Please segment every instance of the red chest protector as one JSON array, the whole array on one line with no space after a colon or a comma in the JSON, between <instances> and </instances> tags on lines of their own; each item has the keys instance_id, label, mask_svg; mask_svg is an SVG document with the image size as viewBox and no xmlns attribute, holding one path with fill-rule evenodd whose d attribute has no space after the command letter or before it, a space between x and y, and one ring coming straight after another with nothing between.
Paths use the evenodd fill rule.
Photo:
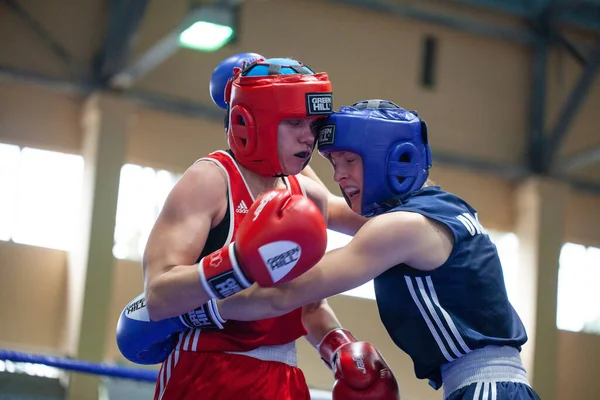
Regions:
<instances>
[{"instance_id":1,"label":"red chest protector","mask_svg":"<svg viewBox=\"0 0 600 400\"><path fill-rule=\"evenodd\" d=\"M301 319L301 308L276 318L248 322L228 320L223 330L204 330L196 329L190 330L181 335L177 346L177 350L204 352L229 351L241 352L251 350L263 346L281 345L294 341L307 333ZM254 201L253 197L234 159L225 151L216 151L201 159L216 163L225 173L228 180L228 201L229 229L225 241L216 247L219 248L228 244L234 239L236 231L243 218L247 215L248 209ZM295 175L284 178L287 186L293 194L306 195Z\"/></svg>"}]
</instances>

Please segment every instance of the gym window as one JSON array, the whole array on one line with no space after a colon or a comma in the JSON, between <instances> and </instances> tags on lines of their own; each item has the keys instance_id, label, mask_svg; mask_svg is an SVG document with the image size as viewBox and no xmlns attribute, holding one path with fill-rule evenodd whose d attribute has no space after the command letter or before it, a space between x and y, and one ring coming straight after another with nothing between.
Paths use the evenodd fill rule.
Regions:
<instances>
[{"instance_id":1,"label":"gym window","mask_svg":"<svg viewBox=\"0 0 600 400\"><path fill-rule=\"evenodd\" d=\"M65 250L70 250L75 242L81 204L81 193L83 174L83 161L82 156L25 147L25 148L0 143L0 226L0 240L9 241L22 244Z\"/></svg>"},{"instance_id":2,"label":"gym window","mask_svg":"<svg viewBox=\"0 0 600 400\"><path fill-rule=\"evenodd\" d=\"M557 328L563 330L600 334L600 293L597 288L600 277L600 248L588 247L571 243L565 243L560 252L557 298Z\"/></svg>"},{"instance_id":3,"label":"gym window","mask_svg":"<svg viewBox=\"0 0 600 400\"><path fill-rule=\"evenodd\" d=\"M114 258L140 261L151 229L161 210L168 194L181 176L165 170L157 170L132 164L126 164L121 169L115 229L115 240L113 250Z\"/></svg>"}]
</instances>

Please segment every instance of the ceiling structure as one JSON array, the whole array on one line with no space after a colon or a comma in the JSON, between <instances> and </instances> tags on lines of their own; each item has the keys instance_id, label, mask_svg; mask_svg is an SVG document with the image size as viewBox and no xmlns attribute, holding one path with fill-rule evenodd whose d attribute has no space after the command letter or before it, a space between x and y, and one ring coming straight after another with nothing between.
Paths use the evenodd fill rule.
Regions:
<instances>
[{"instance_id":1,"label":"ceiling structure","mask_svg":"<svg viewBox=\"0 0 600 400\"><path fill-rule=\"evenodd\" d=\"M520 167L499 166L482 161L448 155L436 155L437 160L513 179L521 178L534 173L562 179L577 187L600 193L600 179L593 181L577 181L569 174L586 166L600 163L600 145L562 159L557 156L573 120L588 94L600 66L600 0L439 0L437 6L444 3L444 12L423 2L384 0L327 0L333 3L362 8L410 19L439 25L476 35L492 37L528 46L533 54L534 68L529 109L528 156ZM82 62L32 11L33 4L24 0L0 0L0 13L12 13L68 71L68 75L59 77L19 66L0 64L0 77L11 80L40 84L55 90L85 94L100 90L117 91L150 107L196 117L223 120L222 110L190 100L142 90L135 86L138 81L172 56L177 50L177 35L193 18L199 7L218 7L236 13L243 0L216 0L210 4L190 1L180 20L171 31L159 37L140 54L134 54L133 43L151 6L150 0L98 0L97 10L105 13L103 25L98 28L98 45L91 49L91 62ZM554 124L546 127L546 88L549 50L557 47L569 54L581 67L580 76L568 95ZM517 26L495 25L470 16L446 11L455 9L480 11L509 17L520 22ZM595 41L577 44L564 33L564 29L574 29L587 32Z\"/></svg>"}]
</instances>

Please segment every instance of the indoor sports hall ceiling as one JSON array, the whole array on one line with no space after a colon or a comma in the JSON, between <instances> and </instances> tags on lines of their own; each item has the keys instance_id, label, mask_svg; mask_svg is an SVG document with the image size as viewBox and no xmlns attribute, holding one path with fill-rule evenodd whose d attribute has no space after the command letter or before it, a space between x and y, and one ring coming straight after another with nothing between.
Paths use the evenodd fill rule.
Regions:
<instances>
[{"instance_id":1,"label":"indoor sports hall ceiling","mask_svg":"<svg viewBox=\"0 0 600 400\"><path fill-rule=\"evenodd\" d=\"M250 26L255 10L274 4L291 4L300 0L217 0L213 1L189 0L0 0L0 80L41 85L50 89L84 95L99 90L117 92L137 100L146 106L174 113L222 121L223 112L211 104L205 79L221 59L235 51L231 48L210 53L182 50L177 44L177 35L199 9L212 8L228 11L239 25L237 40L252 42ZM530 89L530 128L526 138L528 155L520 166L503 166L463 155L435 154L440 161L514 179L537 173L567 180L575 186L600 193L600 129L592 132L588 147L565 155L560 152L574 118L591 91L600 92L600 80L596 78L600 62L600 0L333 0L313 1L306 2L329 8L334 16L339 7L355 8L371 15L379 13L396 16L401 20L414 20L480 36L487 36L519 44L531 50L534 73ZM581 73L568 92L554 122L549 124L544 123L548 52L557 49L580 64ZM239 51L262 51L239 47ZM580 33L575 40L568 32Z\"/></svg>"}]
</instances>

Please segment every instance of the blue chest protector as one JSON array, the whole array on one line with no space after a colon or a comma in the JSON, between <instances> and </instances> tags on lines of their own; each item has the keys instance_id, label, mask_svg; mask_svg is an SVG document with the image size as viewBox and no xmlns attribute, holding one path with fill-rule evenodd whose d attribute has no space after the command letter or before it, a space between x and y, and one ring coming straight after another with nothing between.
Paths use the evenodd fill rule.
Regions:
<instances>
[{"instance_id":1,"label":"blue chest protector","mask_svg":"<svg viewBox=\"0 0 600 400\"><path fill-rule=\"evenodd\" d=\"M444 224L451 230L454 237L454 245L451 255L443 265L432 271L420 271L403 264L391 268L374 280L376 299L382 321L392 340L413 359L416 376L421 379L429 379L432 386L438 390L442 383L440 367L472 351L489 345L510 346L520 349L527 340L525 328L508 299L501 265L496 247L478 221L476 211L463 200L436 187L427 187L406 197L402 204L386 212L406 211L418 213Z\"/></svg>"}]
</instances>

